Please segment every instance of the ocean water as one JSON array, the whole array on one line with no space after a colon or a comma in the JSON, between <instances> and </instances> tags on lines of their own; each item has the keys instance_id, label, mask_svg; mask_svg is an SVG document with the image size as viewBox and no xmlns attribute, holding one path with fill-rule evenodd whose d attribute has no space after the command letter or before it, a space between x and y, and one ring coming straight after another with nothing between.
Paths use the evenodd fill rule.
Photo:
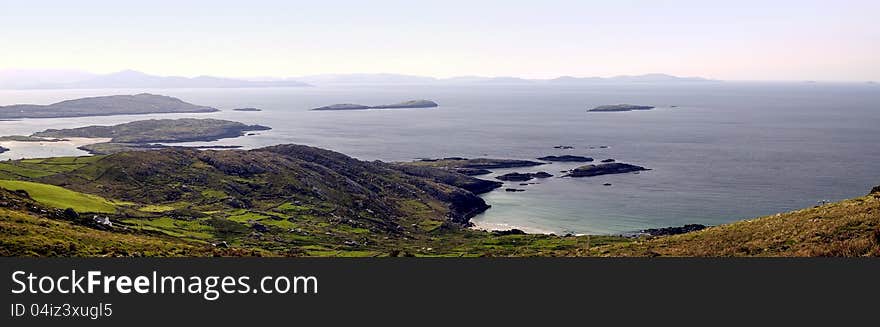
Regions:
<instances>
[{"instance_id":1,"label":"ocean water","mask_svg":"<svg viewBox=\"0 0 880 327\"><path fill-rule=\"evenodd\" d=\"M792 83L726 83L686 85L498 86L365 86L247 89L83 90L52 90L0 91L0 104L29 103L45 104L77 97L147 92L175 96L192 103L217 107L223 111L215 113L120 116L0 121L0 135L27 134L46 129L112 124L150 118L209 117L266 125L274 129L255 135L209 143L250 148L287 143L306 144L338 151L364 160L409 161L416 158L453 156L533 159L540 156L565 154L590 156L599 160L609 158L653 169L639 174L610 175L590 178L547 178L527 187L508 182L505 187L523 188L526 192L503 192L503 188L482 196L493 207L473 220L480 228L520 228L532 232L612 234L691 223L714 225L814 205L821 200L838 200L861 195L880 183L880 86L872 84ZM440 108L428 109L349 111L311 111L307 109L337 103L383 104L422 98L438 101ZM0 159L84 154L73 145L13 144L12 151L0 155ZM612 113L587 113L587 107L620 103L655 105L656 110ZM497 170L494 175L514 171L527 172L546 171L556 175L577 165L556 163L532 168ZM259 107L263 112L232 112L237 107ZM575 146L571 151L554 149L555 144Z\"/></svg>"}]
</instances>

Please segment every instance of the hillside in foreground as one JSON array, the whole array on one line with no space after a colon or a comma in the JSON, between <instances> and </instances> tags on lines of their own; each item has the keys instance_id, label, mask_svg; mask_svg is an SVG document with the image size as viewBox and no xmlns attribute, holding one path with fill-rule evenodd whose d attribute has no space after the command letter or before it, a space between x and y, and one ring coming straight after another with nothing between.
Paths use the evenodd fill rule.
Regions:
<instances>
[{"instance_id":1,"label":"hillside in foreground","mask_svg":"<svg viewBox=\"0 0 880 327\"><path fill-rule=\"evenodd\" d=\"M869 195L830 204L712 227L699 231L676 235L616 244L598 249L598 255L607 256L809 256L839 256L844 257L867 256L880 256L880 186Z\"/></svg>"},{"instance_id":2,"label":"hillside in foreground","mask_svg":"<svg viewBox=\"0 0 880 327\"><path fill-rule=\"evenodd\" d=\"M438 168L362 161L334 152L302 145L284 145L252 150L199 151L190 149L126 152L103 156L30 159L0 163L0 255L9 256L880 256L880 189L869 195L823 206L738 222L680 235L655 237L529 235L518 231L488 232L469 229L469 218L489 207L477 194L497 187L497 183Z\"/></svg>"}]
</instances>

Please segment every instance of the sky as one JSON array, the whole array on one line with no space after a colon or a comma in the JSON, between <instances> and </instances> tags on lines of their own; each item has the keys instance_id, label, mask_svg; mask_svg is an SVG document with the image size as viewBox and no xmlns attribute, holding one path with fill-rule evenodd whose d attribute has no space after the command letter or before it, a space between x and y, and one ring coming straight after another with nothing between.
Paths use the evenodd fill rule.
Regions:
<instances>
[{"instance_id":1,"label":"sky","mask_svg":"<svg viewBox=\"0 0 880 327\"><path fill-rule=\"evenodd\" d=\"M247 77L294 76L328 73L393 73L445 77L468 75L549 78L566 75L580 77L656 73L730 80L880 81L880 0L715 1L663 0L553 1L481 0L359 1L222 1L88 1L0 0L0 69L74 69L100 73L131 69L162 75Z\"/></svg>"}]
</instances>

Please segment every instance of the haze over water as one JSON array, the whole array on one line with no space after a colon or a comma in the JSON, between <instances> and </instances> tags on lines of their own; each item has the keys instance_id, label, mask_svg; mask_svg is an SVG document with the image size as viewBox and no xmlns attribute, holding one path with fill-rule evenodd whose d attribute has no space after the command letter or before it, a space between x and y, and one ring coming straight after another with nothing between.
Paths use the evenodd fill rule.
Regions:
<instances>
[{"instance_id":1,"label":"haze over water","mask_svg":"<svg viewBox=\"0 0 880 327\"><path fill-rule=\"evenodd\" d=\"M690 223L717 224L811 206L819 200L836 200L862 195L880 180L877 171L880 166L880 86L873 84L737 83L680 84L676 85L506 86L365 86L252 89L71 90L0 91L0 105L19 103L44 104L87 96L149 92L178 97L187 102L216 107L224 111L207 114L173 114L0 121L0 135L29 134L43 129L116 124L140 119L194 117L226 119L269 126L274 129L256 135L210 143L251 148L284 143L304 144L335 150L364 160L409 161L417 158L454 156L533 159L540 156L565 154L589 156L599 160L609 158L650 168L647 172L576 179L556 178L532 181L540 184L524 186L512 183L483 196L493 208L472 220L479 226L490 228L520 228L531 232L622 233L653 227L675 226ZM441 104L435 109L314 112L307 109L337 103L387 104L411 99L431 99ZM31 144L0 155L0 159L85 154L73 148ZM587 107L619 103L654 105L656 110L613 113L586 113ZM577 164L552 164L526 169L498 170L494 173L546 171L558 176ZM239 107L260 107L263 112L234 112ZM505 193L504 187L523 188L527 192ZM574 150L554 150L555 145L574 145Z\"/></svg>"}]
</instances>

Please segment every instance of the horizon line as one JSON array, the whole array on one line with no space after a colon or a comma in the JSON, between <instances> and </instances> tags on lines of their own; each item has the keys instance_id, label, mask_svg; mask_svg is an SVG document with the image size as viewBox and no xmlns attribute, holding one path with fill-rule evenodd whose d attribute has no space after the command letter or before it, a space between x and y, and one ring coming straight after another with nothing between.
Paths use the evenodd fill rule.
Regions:
<instances>
[{"instance_id":1,"label":"horizon line","mask_svg":"<svg viewBox=\"0 0 880 327\"><path fill-rule=\"evenodd\" d=\"M331 72L300 75L224 75L220 74L216 75L203 73L197 74L156 74L137 69L128 68L106 72L96 72L87 70L71 68L33 68L8 67L0 69L0 73L8 71L52 71L98 75L109 75L127 72L131 72L160 77L178 77L189 78L208 77L232 79L245 79L257 81L261 79L279 79L294 80L298 78L303 78L320 76L385 75L428 78L440 81L466 77L494 79L503 78L511 78L529 81L549 81L562 78L588 79L592 78L603 79L611 79L625 77L665 76L683 79L701 79L705 82L763 82L838 83L879 83L880 79L853 80L833 79L723 79L700 76L686 76L669 73L655 72L629 74L601 75L555 75L555 77L523 77L515 75L485 75L471 74L443 76L429 75L424 75L412 73L384 72Z\"/></svg>"}]
</instances>

